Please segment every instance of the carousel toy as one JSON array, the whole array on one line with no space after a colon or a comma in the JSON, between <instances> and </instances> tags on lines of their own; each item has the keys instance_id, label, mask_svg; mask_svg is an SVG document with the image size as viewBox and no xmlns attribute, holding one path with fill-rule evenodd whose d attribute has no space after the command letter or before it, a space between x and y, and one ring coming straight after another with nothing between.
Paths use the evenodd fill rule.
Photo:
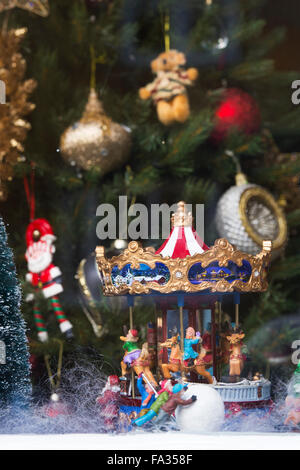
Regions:
<instances>
[{"instance_id":1,"label":"carousel toy","mask_svg":"<svg viewBox=\"0 0 300 470\"><path fill-rule=\"evenodd\" d=\"M216 240L213 246L209 247L200 239L192 224L192 215L186 211L185 202L179 202L177 211L172 215L172 229L168 238L157 251L143 248L139 242L132 240L124 251L110 259L106 259L104 247L99 246L95 251L104 296L126 296L129 308L129 318L130 328L127 335L121 338L124 342L125 356L122 362L121 401L126 412L140 412L142 401L136 389L136 377L143 377L144 385L148 383L157 393L157 385L161 378L175 380L182 384L197 385L206 396L220 397L227 410L238 405L241 410L259 409L267 410L271 405L271 383L261 376L258 380L248 380L242 376L244 358L242 348L242 340L246 335L241 329L239 318L240 294L245 293L259 293L267 290L267 270L271 254L272 243L267 240L263 242L261 251L254 256L236 249L224 238ZM137 347L138 335L133 326L133 314L135 297L148 297L154 298L156 324L148 325L147 334L148 353L142 354L143 348ZM222 303L224 299L233 301L233 318L222 312ZM153 418L158 413L157 400L161 397L161 393L151 406L149 411ZM216 395L204 390L203 386L215 389ZM189 407L195 410L199 406L198 401ZM185 406L180 415L184 414L190 408ZM223 410L219 405L220 417Z\"/></svg>"}]
</instances>

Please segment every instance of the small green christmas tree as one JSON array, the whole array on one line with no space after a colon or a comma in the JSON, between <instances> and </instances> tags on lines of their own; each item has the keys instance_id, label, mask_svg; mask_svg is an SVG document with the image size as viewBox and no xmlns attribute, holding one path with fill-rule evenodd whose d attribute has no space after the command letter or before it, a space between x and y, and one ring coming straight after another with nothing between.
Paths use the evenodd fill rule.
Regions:
<instances>
[{"instance_id":1,"label":"small green christmas tree","mask_svg":"<svg viewBox=\"0 0 300 470\"><path fill-rule=\"evenodd\" d=\"M8 247L6 230L2 219L0 219L0 337L2 349L0 369L0 405L4 406L8 405L13 406L24 406L28 402L31 392L29 356L25 331L26 326L20 311L21 292L16 273L12 250Z\"/></svg>"}]
</instances>

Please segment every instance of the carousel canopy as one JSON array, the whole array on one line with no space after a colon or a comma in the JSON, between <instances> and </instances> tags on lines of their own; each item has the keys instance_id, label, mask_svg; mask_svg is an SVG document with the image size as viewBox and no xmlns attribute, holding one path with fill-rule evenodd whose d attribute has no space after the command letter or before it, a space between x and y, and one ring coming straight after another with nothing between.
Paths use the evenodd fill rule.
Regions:
<instances>
[{"instance_id":1,"label":"carousel canopy","mask_svg":"<svg viewBox=\"0 0 300 470\"><path fill-rule=\"evenodd\" d=\"M267 268L270 258L272 245L271 241L264 241L261 252L254 256L240 251L233 246L224 238L216 240L213 246L207 247L192 227L192 215L186 212L184 202L179 202L177 211L172 217L172 230L170 236L156 253L151 247L143 248L140 242L131 241L125 250L110 259L106 259L104 247L100 246L96 248L96 257L104 295L122 295L126 294L135 295L155 293L172 295L176 293L207 294L238 292L258 292L267 290Z\"/></svg>"},{"instance_id":2,"label":"carousel canopy","mask_svg":"<svg viewBox=\"0 0 300 470\"><path fill-rule=\"evenodd\" d=\"M195 230L192 225L192 217L191 213L187 213L185 209L185 203L181 201L178 204L178 210L172 217L172 230L168 238L156 252L156 254L159 254L164 257L179 258L184 258L189 255L190 256L203 253L205 251L209 250L209 248L201 239Z\"/></svg>"}]
</instances>

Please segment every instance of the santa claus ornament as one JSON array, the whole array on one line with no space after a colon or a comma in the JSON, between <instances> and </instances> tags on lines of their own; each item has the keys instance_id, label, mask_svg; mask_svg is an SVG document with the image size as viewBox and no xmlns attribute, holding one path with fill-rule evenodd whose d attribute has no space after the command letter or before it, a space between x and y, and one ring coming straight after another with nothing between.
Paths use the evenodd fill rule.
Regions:
<instances>
[{"instance_id":1,"label":"santa claus ornament","mask_svg":"<svg viewBox=\"0 0 300 470\"><path fill-rule=\"evenodd\" d=\"M28 272L25 279L34 287L36 293L41 292L44 298L49 299L53 311L59 324L60 331L65 334L67 338L73 337L72 330L72 325L67 319L59 301L58 295L64 290L61 281L61 270L56 266L52 262L55 250L54 241L56 240L50 223L45 219L40 218L32 221L28 226L26 232L26 237L27 249L25 255L28 267ZM40 341L44 342L48 340L48 334L42 314L36 301L36 296L34 296L34 318L38 333L38 337Z\"/></svg>"}]
</instances>

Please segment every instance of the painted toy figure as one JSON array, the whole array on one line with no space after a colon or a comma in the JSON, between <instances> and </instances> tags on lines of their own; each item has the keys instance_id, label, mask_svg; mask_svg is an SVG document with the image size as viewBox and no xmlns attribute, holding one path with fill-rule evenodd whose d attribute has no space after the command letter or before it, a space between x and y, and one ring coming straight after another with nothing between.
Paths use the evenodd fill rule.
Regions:
<instances>
[{"instance_id":1,"label":"painted toy figure","mask_svg":"<svg viewBox=\"0 0 300 470\"><path fill-rule=\"evenodd\" d=\"M154 390L153 390L147 382L144 386L143 379L143 374L141 373L138 378L137 382L137 386L141 396L141 402L142 400L139 416L140 417L147 413L152 405L156 398Z\"/></svg>"},{"instance_id":2,"label":"painted toy figure","mask_svg":"<svg viewBox=\"0 0 300 470\"><path fill-rule=\"evenodd\" d=\"M105 431L113 431L117 429L119 417L120 392L119 379L117 375L112 375L108 377L108 378L105 386L100 396L96 399L96 403L101 406L100 412L101 416L104 420Z\"/></svg>"},{"instance_id":3,"label":"painted toy figure","mask_svg":"<svg viewBox=\"0 0 300 470\"><path fill-rule=\"evenodd\" d=\"M176 410L177 406L186 406L191 404L197 400L197 397L194 395L189 399L184 400L181 395L187 390L188 386L181 384L177 384L173 386L172 393L169 397L167 401L163 404L159 410L157 417L154 422L155 426L160 427L170 422Z\"/></svg>"},{"instance_id":4,"label":"painted toy figure","mask_svg":"<svg viewBox=\"0 0 300 470\"><path fill-rule=\"evenodd\" d=\"M171 349L169 358L168 363L163 363L161 366L163 375L165 379L169 379L172 377L170 372L177 372L181 370L182 362L182 353L180 347L179 340L179 336L176 329L172 331L173 335L170 339L169 337L165 342L159 344L161 348L166 348Z\"/></svg>"},{"instance_id":5,"label":"painted toy figure","mask_svg":"<svg viewBox=\"0 0 300 470\"><path fill-rule=\"evenodd\" d=\"M138 333L136 329L131 329L127 332L126 330L126 336L120 336L120 340L124 342L123 349L125 350L125 354L121 362L121 366L122 376L126 376L130 370L132 368L138 377L142 373L144 374L154 387L157 387L158 385L150 369L150 362L149 357L148 346L145 342L141 350L137 344L139 340Z\"/></svg>"},{"instance_id":6,"label":"painted toy figure","mask_svg":"<svg viewBox=\"0 0 300 470\"><path fill-rule=\"evenodd\" d=\"M171 372L178 372L182 370L182 368L186 369L191 370L202 376L206 378L209 384L212 384L214 380L210 373L206 369L207 364L205 360L207 351L202 347L201 348L200 354L193 350L189 353L195 356L195 358L191 358L186 364L190 364L190 366L183 364L182 357L182 353L179 345L180 340L176 330L173 330L174 336L168 339L163 343L160 344L160 348L161 347L171 348L171 351L168 363L163 363L161 366L163 375L165 379L171 378ZM196 339L192 339L196 333L192 327L189 332L187 331L188 338L185 339L188 341L195 341L194 345L200 343L200 336L197 336ZM189 347L193 347L191 343L187 343Z\"/></svg>"},{"instance_id":7,"label":"painted toy figure","mask_svg":"<svg viewBox=\"0 0 300 470\"><path fill-rule=\"evenodd\" d=\"M172 388L173 388L171 380L165 380L160 383L161 387L160 391L158 392L158 396L151 406L148 412L144 415L134 420L132 424L136 426L140 427L150 421L154 418L157 417L160 409L163 405L169 398L172 393Z\"/></svg>"},{"instance_id":8,"label":"painted toy figure","mask_svg":"<svg viewBox=\"0 0 300 470\"><path fill-rule=\"evenodd\" d=\"M216 383L216 379L210 373L206 368L208 363L206 359L207 353L207 352L205 348L201 346L201 349L199 354L195 360L194 363L194 369L197 373L205 378L206 378L207 382L210 384Z\"/></svg>"},{"instance_id":9,"label":"painted toy figure","mask_svg":"<svg viewBox=\"0 0 300 470\"><path fill-rule=\"evenodd\" d=\"M234 332L229 336L227 336L227 340L228 340L231 346L231 352L229 362L230 368L229 375L232 377L237 376L235 377L240 377L241 373L243 369L244 361L244 356L241 350L243 344L242 340L246 335L242 332Z\"/></svg>"},{"instance_id":10,"label":"painted toy figure","mask_svg":"<svg viewBox=\"0 0 300 470\"><path fill-rule=\"evenodd\" d=\"M285 401L285 405L288 410L288 414L284 422L285 425L289 425L293 424L294 426L298 427L300 420L300 363L299 363L294 373L292 389L291 393L287 396Z\"/></svg>"},{"instance_id":11,"label":"painted toy figure","mask_svg":"<svg viewBox=\"0 0 300 470\"><path fill-rule=\"evenodd\" d=\"M124 342L123 348L126 352L121 363L122 375L125 375L132 366L133 362L138 359L141 353L141 349L138 347L137 343L139 340L138 333L136 329L130 329L125 336L120 336L121 341L125 341Z\"/></svg>"},{"instance_id":12,"label":"painted toy figure","mask_svg":"<svg viewBox=\"0 0 300 470\"><path fill-rule=\"evenodd\" d=\"M198 345L201 341L201 336L199 331L195 335L195 331L193 327L188 327L186 331L186 336L184 340L184 347L183 362L186 367L190 367L194 365L194 361L198 356L198 352L194 350L193 346Z\"/></svg>"},{"instance_id":13,"label":"painted toy figure","mask_svg":"<svg viewBox=\"0 0 300 470\"><path fill-rule=\"evenodd\" d=\"M69 338L73 338L72 329L72 325L67 319L62 309L57 295L64 291L61 282L61 270L52 263L55 247L53 244L56 239L53 233L53 229L46 219L36 219L28 225L26 235L27 249L25 255L28 266L28 272L25 279L34 287L36 293L41 292L44 297L50 300L52 308L58 321L61 332ZM43 317L36 300L36 296L32 294L26 300L34 300L34 317L38 333L38 337L40 341L44 342L48 340L48 334Z\"/></svg>"}]
</instances>

